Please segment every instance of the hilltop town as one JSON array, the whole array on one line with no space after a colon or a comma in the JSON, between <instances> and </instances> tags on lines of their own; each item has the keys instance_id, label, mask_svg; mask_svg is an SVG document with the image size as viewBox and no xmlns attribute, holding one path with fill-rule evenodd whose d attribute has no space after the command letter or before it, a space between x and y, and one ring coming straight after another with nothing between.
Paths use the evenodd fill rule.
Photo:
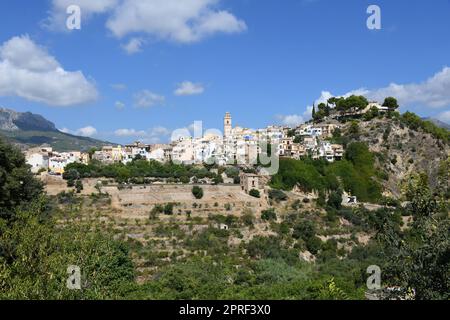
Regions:
<instances>
[{"instance_id":1,"label":"hilltop town","mask_svg":"<svg viewBox=\"0 0 450 320\"><path fill-rule=\"evenodd\" d=\"M308 156L314 159L324 159L329 162L342 159L344 151L342 144L332 143L333 134L342 128L342 124L338 119L342 117L361 116L376 111L382 113L387 112L389 108L374 102L368 104L364 109L326 117L319 123L310 122L302 124L295 128L284 126L271 125L266 128L254 130L237 126L233 127L232 115L227 112L224 118L223 136L216 133L207 133L198 137L194 137L186 135L177 137L169 144L146 144L139 142L123 146L106 146L99 150L94 150L90 153L78 151L56 153L51 147L40 147L27 150L26 155L27 161L31 166L33 172L45 171L60 175L64 173L64 169L68 164L76 162L86 164L91 160L96 160L106 164L117 163L127 164L137 158L165 162L171 161L186 165L209 163L221 166L228 165L256 165L259 154L268 152L268 144L275 148L276 156L300 159Z\"/></svg>"},{"instance_id":2,"label":"hilltop town","mask_svg":"<svg viewBox=\"0 0 450 320\"><path fill-rule=\"evenodd\" d=\"M213 133L176 135L171 143L148 145L138 142L129 145L106 146L88 151L57 152L47 145L25 150L24 162L44 185L44 189L58 228L65 226L95 230L95 237L108 234L130 251L126 269L130 276L123 278L120 286L127 286L127 298L218 298L237 297L231 290L238 290L243 298L285 298L291 294L273 287L279 285L288 290L294 285L297 297L316 297L321 293L325 297L378 299L383 293L365 291L365 279L360 276L369 264L400 266L395 260L400 254L381 256L377 253L390 244L381 243L377 235L389 232L397 237L414 232L417 202L432 193L439 205L433 207L437 221L448 221L448 177L450 161L449 132L408 112L400 116L395 98L388 98L381 104L353 96L346 98L335 98L313 107L312 120L293 128L275 125L255 130L234 126L231 113L225 113L223 134ZM39 188L33 177L26 177L27 190ZM445 224L439 223L430 242L444 232ZM185 289L179 282L195 281L195 289ZM213 268L218 274L197 274L205 268ZM413 293L398 292L401 299L415 298ZM218 281L222 289L204 288ZM338 287L340 292L328 291L328 286ZM81 230L82 237L92 233ZM396 278L388 282L396 286ZM271 166L276 170L268 174Z\"/></svg>"}]
</instances>

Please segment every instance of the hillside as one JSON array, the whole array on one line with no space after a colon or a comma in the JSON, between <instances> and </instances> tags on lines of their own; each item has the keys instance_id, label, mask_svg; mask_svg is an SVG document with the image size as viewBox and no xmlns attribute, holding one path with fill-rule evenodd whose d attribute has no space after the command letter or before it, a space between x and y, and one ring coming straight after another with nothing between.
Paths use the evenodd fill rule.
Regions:
<instances>
[{"instance_id":1,"label":"hillside","mask_svg":"<svg viewBox=\"0 0 450 320\"><path fill-rule=\"evenodd\" d=\"M376 157L376 166L378 170L378 175L384 187L384 193L389 196L400 197L401 193L401 184L411 173L424 172L429 176L431 186L435 186L439 172L440 166L450 155L450 146L448 140L436 138L438 137L417 126L409 124L405 119L405 116L391 119L385 118L376 118L369 121L359 121L357 132L352 122L347 122L344 126L342 132L343 142L347 144L354 141L366 142L369 147L370 151L374 152ZM421 123L428 125L427 120Z\"/></svg>"},{"instance_id":2,"label":"hillside","mask_svg":"<svg viewBox=\"0 0 450 320\"><path fill-rule=\"evenodd\" d=\"M398 193L397 183L410 171L430 168L431 175L437 175L439 160L448 156L448 142L434 137L446 134L423 125L409 127L408 119L399 116L394 119L378 118L366 121L348 121L333 139L346 145L345 159L329 164L319 160L305 159L281 159L279 175L292 178L278 181L283 184L302 182L303 190L282 191L264 188L258 197L249 195L238 185L206 185L198 183L180 183L183 176L189 178L209 175L205 168L153 163L142 160L132 161L124 167L93 162L89 165L71 164L65 177L43 174L39 176L47 192L48 207L55 219L45 225L19 220L10 232L0 234L0 239L10 247L27 244L18 262L6 265L5 289L0 291L0 298L31 296L32 290L21 280L29 273L29 259L43 271L31 273L33 283L56 284L48 290L41 289L43 298L101 298L182 300L191 299L260 299L264 300L297 299L361 299L382 297L384 291L367 291L367 267L375 265L393 273L383 273L383 287L413 288L417 299L448 299L448 250L449 246L448 187L442 194L447 198L435 197L424 181L414 178L404 194L410 205L401 206L396 200L389 206L348 205L339 190L339 184L349 182L359 193L365 186L368 197L380 191L367 181L384 182L389 192ZM94 287L87 286L85 290L60 291L59 283L65 285L67 276L58 261L76 260ZM4 170L8 183L0 198L16 200L18 194L13 191L21 180L26 182L24 191L33 190L33 179L9 174L10 170ZM0 147L7 151L0 166L8 167L18 152L3 146L0 140ZM98 266L112 266L111 273L101 273L102 283L98 278ZM312 191L333 185L334 191L327 194ZM16 232L18 223L27 223L25 232ZM70 184L74 178L82 188L75 190ZM412 296L400 291L393 293L400 298ZM388 161L395 157L403 157L404 161ZM201 196L194 192L194 186L201 189ZM44 206L37 214L48 214ZM16 170L19 174L30 173L26 170ZM430 287L429 283L438 283L438 287ZM27 166L23 158L20 165Z\"/></svg>"},{"instance_id":3,"label":"hillside","mask_svg":"<svg viewBox=\"0 0 450 320\"><path fill-rule=\"evenodd\" d=\"M432 123L441 128L443 128L447 130L450 130L450 124L448 124L438 119L432 118L424 118L423 120L432 122Z\"/></svg>"},{"instance_id":4,"label":"hillside","mask_svg":"<svg viewBox=\"0 0 450 320\"><path fill-rule=\"evenodd\" d=\"M61 132L57 130L55 124L46 119L40 115L34 114L29 112L23 113L17 112L13 110L4 108L0 108L0 136L2 136L8 141L18 146L23 149L44 144L49 145L58 151L83 150L87 150L94 147L100 147L106 145L111 145L111 143L102 141L87 137L81 137Z\"/></svg>"}]
</instances>

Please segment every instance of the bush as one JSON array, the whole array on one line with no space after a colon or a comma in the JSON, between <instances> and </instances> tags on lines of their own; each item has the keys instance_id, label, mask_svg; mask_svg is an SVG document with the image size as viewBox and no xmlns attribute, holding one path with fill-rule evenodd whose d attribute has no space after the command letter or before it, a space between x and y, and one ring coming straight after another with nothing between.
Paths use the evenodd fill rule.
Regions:
<instances>
[{"instance_id":1,"label":"bush","mask_svg":"<svg viewBox=\"0 0 450 320\"><path fill-rule=\"evenodd\" d=\"M75 184L76 192L78 193L82 193L80 192L84 189L83 184L81 181L82 180L77 180Z\"/></svg>"},{"instance_id":2,"label":"bush","mask_svg":"<svg viewBox=\"0 0 450 320\"><path fill-rule=\"evenodd\" d=\"M163 210L165 215L172 215L173 213L174 204L172 203L168 203L164 206L164 210Z\"/></svg>"},{"instance_id":3,"label":"bush","mask_svg":"<svg viewBox=\"0 0 450 320\"><path fill-rule=\"evenodd\" d=\"M317 254L320 249L322 245L322 241L317 237L316 236L309 238L306 242L306 246L309 252L310 252L315 255Z\"/></svg>"},{"instance_id":4,"label":"bush","mask_svg":"<svg viewBox=\"0 0 450 320\"><path fill-rule=\"evenodd\" d=\"M192 193L196 199L202 199L204 195L203 190L202 188L198 186L194 186L192 189Z\"/></svg>"},{"instance_id":5,"label":"bush","mask_svg":"<svg viewBox=\"0 0 450 320\"><path fill-rule=\"evenodd\" d=\"M269 191L269 198L276 201L276 202L285 201L287 200L287 196L283 191L279 190L276 190L274 189Z\"/></svg>"},{"instance_id":6,"label":"bush","mask_svg":"<svg viewBox=\"0 0 450 320\"><path fill-rule=\"evenodd\" d=\"M153 220L157 218L159 214L164 212L164 208L163 206L158 204L159 205L155 205L151 211L149 217L150 220Z\"/></svg>"},{"instance_id":7,"label":"bush","mask_svg":"<svg viewBox=\"0 0 450 320\"><path fill-rule=\"evenodd\" d=\"M259 190L253 189L249 191L249 195L256 198L260 198L261 197L260 194Z\"/></svg>"},{"instance_id":8,"label":"bush","mask_svg":"<svg viewBox=\"0 0 450 320\"><path fill-rule=\"evenodd\" d=\"M248 227L252 227L254 225L254 221L255 217L254 217L253 213L249 212L244 212L241 218L242 223L246 226Z\"/></svg>"},{"instance_id":9,"label":"bush","mask_svg":"<svg viewBox=\"0 0 450 320\"><path fill-rule=\"evenodd\" d=\"M277 218L277 216L274 208L273 208L266 210L262 211L261 215L261 219L267 221L276 220Z\"/></svg>"},{"instance_id":10,"label":"bush","mask_svg":"<svg viewBox=\"0 0 450 320\"><path fill-rule=\"evenodd\" d=\"M450 143L450 131L443 128L438 127L433 123L429 121L425 121L415 114L410 112L407 112L402 115L400 119L401 119L402 123L406 124L410 129L415 130L421 129L425 132L430 134L434 137L443 141L446 143Z\"/></svg>"},{"instance_id":11,"label":"bush","mask_svg":"<svg viewBox=\"0 0 450 320\"><path fill-rule=\"evenodd\" d=\"M298 239L302 239L306 241L316 235L316 227L314 222L309 220L304 220L294 226L293 237L293 238Z\"/></svg>"},{"instance_id":12,"label":"bush","mask_svg":"<svg viewBox=\"0 0 450 320\"><path fill-rule=\"evenodd\" d=\"M329 206L338 210L341 209L342 201L342 193L339 189L338 191L334 191L329 195L327 203L328 205Z\"/></svg>"}]
</instances>

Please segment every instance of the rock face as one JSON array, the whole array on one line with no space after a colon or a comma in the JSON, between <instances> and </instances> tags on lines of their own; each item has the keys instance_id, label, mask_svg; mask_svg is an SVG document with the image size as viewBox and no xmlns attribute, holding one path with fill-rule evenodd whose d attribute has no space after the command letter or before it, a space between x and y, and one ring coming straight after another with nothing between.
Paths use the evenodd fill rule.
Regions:
<instances>
[{"instance_id":1,"label":"rock face","mask_svg":"<svg viewBox=\"0 0 450 320\"><path fill-rule=\"evenodd\" d=\"M429 178L432 186L436 184L439 168L441 163L449 158L450 154L450 146L446 143L421 130L412 130L398 121L386 119L375 119L368 122L360 122L359 127L360 133L351 141L361 141L367 143L371 151L375 153L376 157L376 165L378 169L386 174L386 178L381 181L384 186L385 193L398 198L401 194L401 184L410 174L421 172L425 172ZM346 124L344 131L348 132L349 124Z\"/></svg>"},{"instance_id":2,"label":"rock face","mask_svg":"<svg viewBox=\"0 0 450 320\"><path fill-rule=\"evenodd\" d=\"M29 112L24 113L16 112L16 111L4 108L0 108L0 130L9 131L16 131L20 130L27 131L57 131L57 130L54 124L43 117Z\"/></svg>"}]
</instances>

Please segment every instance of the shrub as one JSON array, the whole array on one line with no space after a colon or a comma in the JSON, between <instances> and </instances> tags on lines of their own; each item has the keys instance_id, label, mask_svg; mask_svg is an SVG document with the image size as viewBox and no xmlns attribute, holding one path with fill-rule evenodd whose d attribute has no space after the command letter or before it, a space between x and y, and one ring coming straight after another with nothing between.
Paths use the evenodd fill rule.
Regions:
<instances>
[{"instance_id":1,"label":"shrub","mask_svg":"<svg viewBox=\"0 0 450 320\"><path fill-rule=\"evenodd\" d=\"M329 195L327 203L328 205L329 206L336 209L341 209L342 199L342 193L339 189L338 191L334 191Z\"/></svg>"},{"instance_id":2,"label":"shrub","mask_svg":"<svg viewBox=\"0 0 450 320\"><path fill-rule=\"evenodd\" d=\"M253 189L249 191L249 195L256 198L260 198L261 197L260 194L259 190L255 189Z\"/></svg>"},{"instance_id":3,"label":"shrub","mask_svg":"<svg viewBox=\"0 0 450 320\"><path fill-rule=\"evenodd\" d=\"M158 214L165 212L164 211L164 207L163 206L158 204L159 205L155 205L151 211L149 217L150 220L153 220L157 218Z\"/></svg>"},{"instance_id":4,"label":"shrub","mask_svg":"<svg viewBox=\"0 0 450 320\"><path fill-rule=\"evenodd\" d=\"M174 204L172 203L167 203L164 207L164 214L167 215L172 215L173 213Z\"/></svg>"},{"instance_id":5,"label":"shrub","mask_svg":"<svg viewBox=\"0 0 450 320\"><path fill-rule=\"evenodd\" d=\"M294 226L293 237L293 238L298 239L302 239L306 241L316 235L316 228L315 223L309 220L304 220Z\"/></svg>"},{"instance_id":6,"label":"shrub","mask_svg":"<svg viewBox=\"0 0 450 320\"><path fill-rule=\"evenodd\" d=\"M241 219L243 224L248 227L252 227L254 224L254 219L255 219L254 215L250 212L246 212L242 215Z\"/></svg>"},{"instance_id":7,"label":"shrub","mask_svg":"<svg viewBox=\"0 0 450 320\"><path fill-rule=\"evenodd\" d=\"M262 211L261 215L261 219L267 221L276 220L277 218L277 216L274 208L272 208Z\"/></svg>"},{"instance_id":8,"label":"shrub","mask_svg":"<svg viewBox=\"0 0 450 320\"><path fill-rule=\"evenodd\" d=\"M317 254L321 247L322 243L322 241L317 237L316 236L309 238L306 242L306 246L309 252L310 252L315 255Z\"/></svg>"},{"instance_id":9,"label":"shrub","mask_svg":"<svg viewBox=\"0 0 450 320\"><path fill-rule=\"evenodd\" d=\"M274 189L269 191L269 198L276 201L276 202L285 201L287 200L287 196L283 191L279 190L276 190Z\"/></svg>"},{"instance_id":10,"label":"shrub","mask_svg":"<svg viewBox=\"0 0 450 320\"><path fill-rule=\"evenodd\" d=\"M198 186L194 186L192 189L192 193L196 199L202 199L204 194L202 188Z\"/></svg>"},{"instance_id":11,"label":"shrub","mask_svg":"<svg viewBox=\"0 0 450 320\"><path fill-rule=\"evenodd\" d=\"M84 189L83 184L81 181L82 180L77 180L75 184L76 192L78 193L82 193L80 192Z\"/></svg>"}]
</instances>

